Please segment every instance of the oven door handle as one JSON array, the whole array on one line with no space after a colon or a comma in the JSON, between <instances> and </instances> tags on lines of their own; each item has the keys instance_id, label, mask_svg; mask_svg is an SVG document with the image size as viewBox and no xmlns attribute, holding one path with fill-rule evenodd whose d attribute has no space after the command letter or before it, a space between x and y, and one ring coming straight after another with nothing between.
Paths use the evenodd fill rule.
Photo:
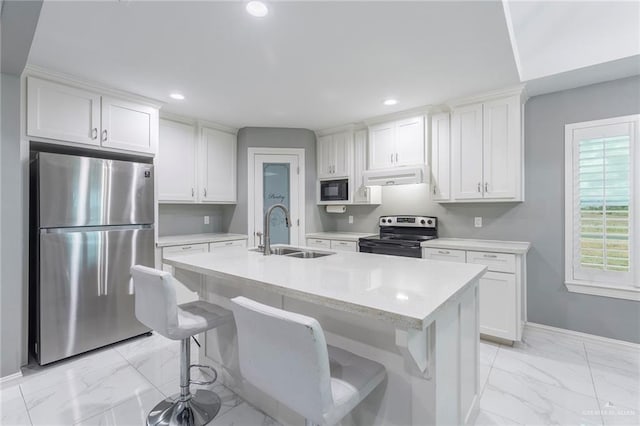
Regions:
<instances>
[{"instance_id":1,"label":"oven door handle","mask_svg":"<svg viewBox=\"0 0 640 426\"><path fill-rule=\"evenodd\" d=\"M376 241L360 240L358 244L362 247L373 248L379 247L392 248L409 249L413 249L420 248L420 245L410 244L403 244L393 243L381 241Z\"/></svg>"}]
</instances>

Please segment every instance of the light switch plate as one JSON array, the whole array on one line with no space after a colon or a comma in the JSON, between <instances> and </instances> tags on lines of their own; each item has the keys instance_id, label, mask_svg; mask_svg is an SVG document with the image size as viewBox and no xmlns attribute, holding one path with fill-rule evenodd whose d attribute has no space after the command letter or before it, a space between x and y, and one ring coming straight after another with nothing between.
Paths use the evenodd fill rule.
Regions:
<instances>
[{"instance_id":1,"label":"light switch plate","mask_svg":"<svg viewBox=\"0 0 640 426\"><path fill-rule=\"evenodd\" d=\"M205 215L204 218L204 224L207 225L210 223L210 217L207 215Z\"/></svg>"},{"instance_id":2,"label":"light switch plate","mask_svg":"<svg viewBox=\"0 0 640 426\"><path fill-rule=\"evenodd\" d=\"M474 220L474 226L478 228L482 227L482 217L475 217Z\"/></svg>"},{"instance_id":3,"label":"light switch plate","mask_svg":"<svg viewBox=\"0 0 640 426\"><path fill-rule=\"evenodd\" d=\"M353 224L354 223L354 219L352 215L349 215L348 218L348 222L349 224Z\"/></svg>"}]
</instances>

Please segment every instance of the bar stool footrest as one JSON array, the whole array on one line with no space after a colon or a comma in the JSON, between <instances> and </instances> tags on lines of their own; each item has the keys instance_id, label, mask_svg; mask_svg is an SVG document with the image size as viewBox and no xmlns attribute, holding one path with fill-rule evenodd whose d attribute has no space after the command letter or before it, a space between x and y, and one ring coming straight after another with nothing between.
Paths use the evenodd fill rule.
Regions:
<instances>
[{"instance_id":1,"label":"bar stool footrest","mask_svg":"<svg viewBox=\"0 0 640 426\"><path fill-rule=\"evenodd\" d=\"M198 368L210 370L213 376L213 380L208 381L204 381L190 380L189 384L202 385L210 385L216 382L218 375L217 371L212 367L207 365L197 364L192 364L188 367L191 368L198 367Z\"/></svg>"}]
</instances>

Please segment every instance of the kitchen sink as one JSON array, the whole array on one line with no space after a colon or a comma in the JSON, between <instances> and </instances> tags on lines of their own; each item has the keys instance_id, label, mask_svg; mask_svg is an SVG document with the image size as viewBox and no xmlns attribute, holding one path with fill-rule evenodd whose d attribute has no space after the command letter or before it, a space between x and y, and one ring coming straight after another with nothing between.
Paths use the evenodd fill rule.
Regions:
<instances>
[{"instance_id":1,"label":"kitchen sink","mask_svg":"<svg viewBox=\"0 0 640 426\"><path fill-rule=\"evenodd\" d=\"M335 254L334 252L318 251L308 250L296 247L282 246L271 247L271 254L304 259L309 259L323 257L330 255ZM254 248L249 251L262 252L262 249Z\"/></svg>"}]
</instances>

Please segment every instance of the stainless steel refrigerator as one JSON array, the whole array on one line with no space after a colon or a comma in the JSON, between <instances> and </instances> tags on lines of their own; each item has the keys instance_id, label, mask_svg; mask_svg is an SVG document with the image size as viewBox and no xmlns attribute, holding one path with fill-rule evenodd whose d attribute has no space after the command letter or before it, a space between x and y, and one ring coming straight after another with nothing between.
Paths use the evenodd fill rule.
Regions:
<instances>
[{"instance_id":1,"label":"stainless steel refrigerator","mask_svg":"<svg viewBox=\"0 0 640 426\"><path fill-rule=\"evenodd\" d=\"M31 264L30 295L30 340L32 353L40 365L49 363L138 335L150 331L136 319L134 311L134 292L129 270L133 264L154 266L154 184L152 164L40 152L32 154L31 173L31 217L30 260Z\"/></svg>"}]
</instances>

